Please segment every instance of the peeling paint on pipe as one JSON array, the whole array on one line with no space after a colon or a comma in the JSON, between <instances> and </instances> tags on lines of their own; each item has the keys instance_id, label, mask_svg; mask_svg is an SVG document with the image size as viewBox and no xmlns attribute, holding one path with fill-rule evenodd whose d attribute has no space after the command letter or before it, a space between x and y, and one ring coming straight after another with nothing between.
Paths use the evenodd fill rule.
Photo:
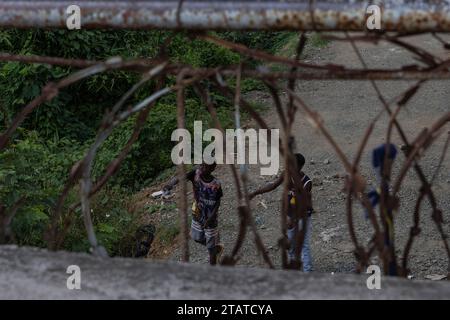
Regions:
<instances>
[{"instance_id":1,"label":"peeling paint on pipe","mask_svg":"<svg viewBox=\"0 0 450 320\"><path fill-rule=\"evenodd\" d=\"M66 28L66 8L74 3L80 6L82 15L81 23L83 28L158 29L225 30L289 30L360 31L365 30L366 9L371 1L341 0L315 0L311 8L309 0L292 1L286 0L246 1L184 0L177 20L178 0L158 1L111 1L78 0L34 1L22 1L0 0L0 27L33 28ZM388 31L417 32L433 31L438 32L450 32L450 0L390 0L382 4L382 29Z\"/></svg>"}]
</instances>

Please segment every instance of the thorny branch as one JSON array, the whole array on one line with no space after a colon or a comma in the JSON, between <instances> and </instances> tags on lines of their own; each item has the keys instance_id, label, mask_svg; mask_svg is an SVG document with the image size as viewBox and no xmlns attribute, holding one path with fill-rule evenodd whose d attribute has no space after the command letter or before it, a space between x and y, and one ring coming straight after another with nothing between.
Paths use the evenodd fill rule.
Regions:
<instances>
[{"instance_id":1,"label":"thorny branch","mask_svg":"<svg viewBox=\"0 0 450 320\"><path fill-rule=\"evenodd\" d=\"M447 153L450 137L447 126L450 121L450 113L446 113L436 120L432 126L423 130L413 139L408 138L397 117L425 82L432 79L450 80L450 59L441 59L424 49L411 44L404 39L412 34L392 33L368 33L361 35L351 36L345 33L343 37L327 35L329 39L349 42L361 63L362 69L336 64L315 64L302 61L302 54L308 39L305 33L300 34L295 57L282 57L260 50L253 49L203 32L191 35L232 50L247 58L285 67L280 72L262 64L255 67L242 63L236 66L224 66L213 68L201 68L173 61L165 55L165 45L157 59L136 59L126 61L120 58L112 58L106 61L98 61L0 53L0 62L36 63L82 69L55 83L48 83L42 90L41 94L23 107L10 123L5 122L5 130L0 135L0 151L5 150L14 139L15 132L29 115L59 94L62 89L96 74L112 70L122 70L141 73L142 77L116 104L104 117L94 142L84 157L74 164L52 214L50 227L46 238L50 249L59 248L75 214L75 209L81 207L88 238L95 253L106 257L106 252L97 241L91 219L90 198L104 186L111 176L115 174L136 140L152 108L161 96L176 93L178 128L185 128L185 107L184 100L187 88L192 87L203 102L216 128L225 132L218 118L215 104L211 97L210 87L234 103L236 128L240 128L240 111L247 112L260 128L269 129L268 125L260 113L241 95L241 80L247 78L263 81L270 92L283 132L279 149L284 158L284 171L272 186L248 193L248 172L245 166L238 172L234 165L228 165L232 174L238 201L237 212L240 223L236 241L230 254L223 259L222 264L236 265L248 228L253 233L256 247L269 267L275 267L256 228L251 207L251 199L257 195L274 190L278 185L283 185L280 216L281 230L280 242L282 268L299 267L301 263L301 250L305 235L303 230L298 230L299 221L305 226L306 204L302 203L296 207L293 224L296 228L296 258L293 265L288 265L286 256L287 240L287 196L291 180L297 186L294 191L296 197L303 198L304 190L294 157L294 146L296 137L292 135L292 126L297 115L305 117L323 136L333 149L347 172L344 189L346 194L346 217L357 263L357 270L361 271L367 266L372 255L377 251L387 273L388 266L394 264L399 276L408 276L408 260L414 239L420 232L421 211L423 200L428 199L432 209L432 218L442 239L450 264L450 251L447 237L443 228L443 217L433 190L433 185ZM296 86L296 80L358 80L369 81L382 107L378 112L363 135L352 162L326 128L321 115L311 106L306 104ZM387 150L396 129L404 145L403 150L405 159L398 174L394 177L390 166L385 165L381 177L381 186L392 184L392 189L381 187L379 215L372 206L366 193L366 182L360 171L361 160L376 124L384 113L388 114L389 120L384 141ZM388 245L383 240L390 231L388 223L392 223L401 204L398 195L405 177L412 168L421 182L413 213L413 225L401 259L397 259L393 242ZM419 63L394 69L369 68L358 49L357 43L366 41L376 44L384 40L409 52ZM97 150L119 124L137 112L135 127L132 135L118 156L108 164L101 178L93 183L91 171ZM448 134L438 165L431 179L427 178L418 161L444 131ZM182 182L179 202L181 233L182 261L189 261L189 253L186 184ZM373 231L372 239L365 245L355 232L354 200L361 203L368 215ZM9 237L11 220L27 199L23 198L7 207L4 200L0 198L1 242L5 241L6 232ZM382 80L416 80L413 85L390 101L383 95L377 82ZM145 99L127 110L123 106L141 86L157 77L156 90ZM79 182L81 199L67 208L65 203L69 193ZM185 169L181 163L178 167L179 181L184 181ZM178 1L177 20L180 26L183 1ZM446 50L450 46L441 37L432 33ZM168 77L176 76L176 83L169 85ZM229 86L229 79L236 79L236 88ZM386 151L382 164L389 163ZM282 96L281 91L286 91L287 99Z\"/></svg>"}]
</instances>

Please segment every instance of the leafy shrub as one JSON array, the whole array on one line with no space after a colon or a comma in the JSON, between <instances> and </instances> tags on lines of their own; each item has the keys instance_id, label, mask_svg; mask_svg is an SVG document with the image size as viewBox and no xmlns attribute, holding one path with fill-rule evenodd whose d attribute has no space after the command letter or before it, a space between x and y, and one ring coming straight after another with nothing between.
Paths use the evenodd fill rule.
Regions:
<instances>
[{"instance_id":1,"label":"leafy shrub","mask_svg":"<svg viewBox=\"0 0 450 320\"><path fill-rule=\"evenodd\" d=\"M35 131L22 133L22 139L15 140L4 152L0 153L0 198L6 207L11 207L20 199L24 199L23 204L17 214L12 226L18 243L32 245L43 246L42 234L49 221L50 213L62 188L64 182L72 165L81 156L82 148L72 141L62 140L57 143L50 141L45 142L40 139Z\"/></svg>"},{"instance_id":2,"label":"leafy shrub","mask_svg":"<svg viewBox=\"0 0 450 320\"><path fill-rule=\"evenodd\" d=\"M12 138L9 146L0 153L0 203L8 208L21 199L25 199L12 224L17 243L21 245L44 246L43 234L50 222L52 211L73 164L82 158L96 134L103 115L139 78L138 74L121 71L116 71L93 76L61 90L58 96L37 108L26 120ZM0 50L23 55L30 54L94 60L103 60L113 56L121 56L126 58L145 57L155 57L160 47L170 37L174 37L167 50L172 60L191 64L198 67L209 67L238 64L241 59L239 54L205 41L189 39L186 35L162 31L115 31L83 30L76 32L64 30L0 30ZM169 155L176 142L170 141L172 131L176 128L176 100L173 94L160 100L152 109L138 140L132 147L120 169L103 190L92 199L93 220L99 240L111 255L129 255L134 233L140 221L140 214L128 212L126 200L131 193L147 185L163 172L173 166ZM24 64L16 62L1 62L0 70L0 133L6 128L14 117L26 104L39 95L46 83L58 81L73 72L73 68L38 64ZM100 149L95 160L93 170L94 179L100 177L106 167L120 152L132 134L135 117L132 117L116 128ZM218 33L219 36L242 42L252 47L266 49L282 42L285 33ZM202 120L206 126L211 126L212 122L205 108L190 88L186 93L186 125L191 131L195 120ZM78 209L63 248L75 251L85 251L89 249L81 215ZM224 127L232 127L231 102L211 89L212 97L218 106L217 113ZM149 83L133 96L128 103L134 104L150 93L155 83ZM172 240L178 232L175 224L162 227L162 239ZM262 85L258 81L243 80L243 91L260 89ZM66 206L77 201L78 192L75 188L69 195Z\"/></svg>"}]
</instances>

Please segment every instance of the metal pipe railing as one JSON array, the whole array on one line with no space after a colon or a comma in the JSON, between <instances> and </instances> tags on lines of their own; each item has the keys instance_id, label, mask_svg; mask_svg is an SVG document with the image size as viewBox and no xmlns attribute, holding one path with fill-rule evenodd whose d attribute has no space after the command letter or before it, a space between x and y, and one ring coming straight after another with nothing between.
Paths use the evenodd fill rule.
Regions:
<instances>
[{"instance_id":1,"label":"metal pipe railing","mask_svg":"<svg viewBox=\"0 0 450 320\"><path fill-rule=\"evenodd\" d=\"M149 0L143 1L128 1L118 0L114 1L74 0L37 1L31 0L22 1L0 0L0 27L34 28L65 28L67 16L66 10L68 6L75 4L81 8L81 20L82 28L179 29L204 30L241 30L245 29L260 30L335 30L360 31L365 29L367 15L366 8L374 1L338 0L292 1L286 0L240 1L192 0L180 1L176 0L158 1ZM382 29L388 31L413 32L450 32L450 0L392 0L382 3Z\"/></svg>"}]
</instances>

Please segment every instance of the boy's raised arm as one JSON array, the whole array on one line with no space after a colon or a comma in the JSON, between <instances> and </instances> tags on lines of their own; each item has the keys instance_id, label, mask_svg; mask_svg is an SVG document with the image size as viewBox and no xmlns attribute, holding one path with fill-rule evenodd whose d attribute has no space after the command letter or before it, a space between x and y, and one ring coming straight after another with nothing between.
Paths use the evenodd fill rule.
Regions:
<instances>
[{"instance_id":1,"label":"boy's raised arm","mask_svg":"<svg viewBox=\"0 0 450 320\"><path fill-rule=\"evenodd\" d=\"M283 182L284 174L282 173L276 180L267 184L259 189L256 190L251 193L250 192L249 198L252 199L257 195L269 192L277 188Z\"/></svg>"},{"instance_id":2,"label":"boy's raised arm","mask_svg":"<svg viewBox=\"0 0 450 320\"><path fill-rule=\"evenodd\" d=\"M179 181L178 177L177 176L173 176L170 181L163 187L163 191L166 192L167 192L173 189L173 188ZM192 181L195 175L196 168L194 168L194 169L188 172L185 177L186 179Z\"/></svg>"}]
</instances>

